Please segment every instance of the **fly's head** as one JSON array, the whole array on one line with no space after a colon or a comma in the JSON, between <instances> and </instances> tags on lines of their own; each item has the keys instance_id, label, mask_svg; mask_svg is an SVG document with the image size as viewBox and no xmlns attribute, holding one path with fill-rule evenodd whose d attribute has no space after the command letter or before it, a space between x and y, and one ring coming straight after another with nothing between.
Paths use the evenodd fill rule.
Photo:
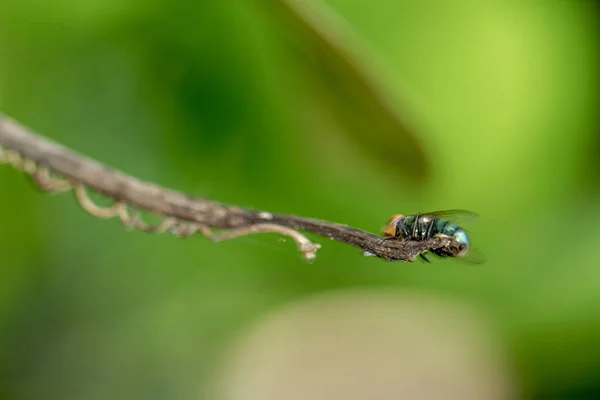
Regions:
<instances>
[{"instance_id":1,"label":"fly's head","mask_svg":"<svg viewBox=\"0 0 600 400\"><path fill-rule=\"evenodd\" d=\"M400 214L395 214L389 219L388 223L384 226L383 232L385 236L390 238L403 237L403 233L400 227L399 222L403 221L406 215Z\"/></svg>"}]
</instances>

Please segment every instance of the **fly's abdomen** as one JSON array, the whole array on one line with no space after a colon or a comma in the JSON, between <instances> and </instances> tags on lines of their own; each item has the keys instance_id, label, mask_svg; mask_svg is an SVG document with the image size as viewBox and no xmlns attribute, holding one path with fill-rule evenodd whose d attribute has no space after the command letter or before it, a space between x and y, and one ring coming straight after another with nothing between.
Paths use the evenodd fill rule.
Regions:
<instances>
[{"instance_id":1,"label":"fly's abdomen","mask_svg":"<svg viewBox=\"0 0 600 400\"><path fill-rule=\"evenodd\" d=\"M436 233L446 235L451 237L460 229L458 225L452 222L445 220L440 219L439 221L438 219L438 228Z\"/></svg>"}]
</instances>

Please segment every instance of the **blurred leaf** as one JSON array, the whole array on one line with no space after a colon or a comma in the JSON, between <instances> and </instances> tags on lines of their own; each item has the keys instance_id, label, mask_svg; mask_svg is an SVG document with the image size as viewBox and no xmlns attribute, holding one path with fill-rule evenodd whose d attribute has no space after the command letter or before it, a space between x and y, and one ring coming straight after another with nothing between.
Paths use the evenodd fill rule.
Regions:
<instances>
[{"instance_id":1,"label":"blurred leaf","mask_svg":"<svg viewBox=\"0 0 600 400\"><path fill-rule=\"evenodd\" d=\"M371 60L368 52L362 52L360 59L353 50L362 47L350 34L347 26L341 26L338 16L330 9L316 2L306 3L293 0L266 0L266 8L278 23L277 27L285 37L287 48L296 51L309 78L304 80L316 87L318 95L310 98L311 104L321 101L319 107L324 106L332 115L344 134L383 165L387 170L403 172L407 176L416 180L421 180L427 177L430 167L420 143L409 126L379 83L361 60Z\"/></svg>"}]
</instances>

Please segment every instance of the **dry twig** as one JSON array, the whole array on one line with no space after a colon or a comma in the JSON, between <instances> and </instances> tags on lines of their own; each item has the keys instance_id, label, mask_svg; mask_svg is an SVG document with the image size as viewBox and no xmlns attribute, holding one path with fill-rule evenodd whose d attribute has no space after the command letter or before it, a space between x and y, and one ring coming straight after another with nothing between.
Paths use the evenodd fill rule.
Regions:
<instances>
[{"instance_id":1,"label":"dry twig","mask_svg":"<svg viewBox=\"0 0 600 400\"><path fill-rule=\"evenodd\" d=\"M84 210L99 218L118 217L126 227L154 233L170 232L178 236L189 236L198 232L215 241L219 241L258 232L272 232L291 237L307 259L313 259L320 245L313 243L298 231L305 231L358 247L371 254L389 261L413 261L421 252L449 245L448 239L436 237L425 241L402 241L384 240L380 237L365 231L342 224L297 216L257 211L226 205L204 198L192 196L137 179L105 166L35 133L12 119L0 114L0 163L6 163L30 175L34 181L42 190L50 192L74 191L77 200ZM114 204L108 207L99 207L87 195L86 188L91 188L114 200ZM142 220L137 210L144 210L160 215L164 219L158 224L148 224ZM214 234L213 229L223 230Z\"/></svg>"}]
</instances>

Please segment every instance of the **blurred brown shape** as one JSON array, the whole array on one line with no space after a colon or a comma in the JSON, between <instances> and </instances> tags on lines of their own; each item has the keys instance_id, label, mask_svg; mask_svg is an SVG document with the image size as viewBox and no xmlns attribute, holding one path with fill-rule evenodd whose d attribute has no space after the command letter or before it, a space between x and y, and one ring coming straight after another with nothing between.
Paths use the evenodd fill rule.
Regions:
<instances>
[{"instance_id":1,"label":"blurred brown shape","mask_svg":"<svg viewBox=\"0 0 600 400\"><path fill-rule=\"evenodd\" d=\"M289 0L263 0L264 8L274 19L277 32L284 39L286 49L296 53L294 58L305 75L302 80L311 88L310 105L319 109L318 115L330 114L339 126L341 132L388 171L400 172L402 176L417 181L426 179L430 172L430 165L421 145L408 121L404 104L399 106L386 92L383 82L379 82L374 71L369 70L373 63L374 54L365 48L335 12L316 0L308 2Z\"/></svg>"},{"instance_id":2,"label":"blurred brown shape","mask_svg":"<svg viewBox=\"0 0 600 400\"><path fill-rule=\"evenodd\" d=\"M232 349L220 372L216 398L226 400L366 399L375 400L393 399L500 400L516 398L508 369L501 352L501 348L482 316L465 305L424 294L403 294L379 291L342 291L314 297L275 311L259 320Z\"/></svg>"}]
</instances>

